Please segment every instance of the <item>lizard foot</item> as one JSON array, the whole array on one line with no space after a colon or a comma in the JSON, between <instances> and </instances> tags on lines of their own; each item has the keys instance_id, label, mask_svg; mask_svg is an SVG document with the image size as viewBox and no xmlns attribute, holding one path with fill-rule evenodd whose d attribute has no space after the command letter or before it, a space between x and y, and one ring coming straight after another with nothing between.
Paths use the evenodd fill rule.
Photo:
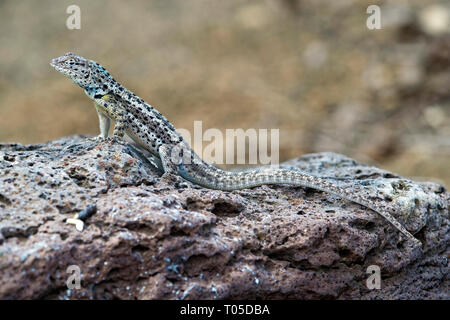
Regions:
<instances>
[{"instance_id":1,"label":"lizard foot","mask_svg":"<svg viewBox=\"0 0 450 320\"><path fill-rule=\"evenodd\" d=\"M102 142L106 140L108 138L103 136L103 135L96 135L98 136L93 136L91 139L96 142Z\"/></svg>"}]
</instances>

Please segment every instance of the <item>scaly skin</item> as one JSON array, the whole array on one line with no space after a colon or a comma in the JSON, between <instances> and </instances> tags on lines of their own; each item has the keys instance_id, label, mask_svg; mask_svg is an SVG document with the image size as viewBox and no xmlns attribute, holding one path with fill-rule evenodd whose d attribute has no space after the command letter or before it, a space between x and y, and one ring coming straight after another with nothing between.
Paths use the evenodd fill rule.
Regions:
<instances>
[{"instance_id":1,"label":"scaly skin","mask_svg":"<svg viewBox=\"0 0 450 320\"><path fill-rule=\"evenodd\" d=\"M365 190L359 186L355 186L359 193L355 193L355 188L350 189L336 185L324 179L307 174L299 170L293 170L266 168L262 168L249 171L235 172L224 171L204 162L188 145L181 135L168 120L149 104L121 85L97 62L83 58L72 53L67 53L62 56L51 61L51 66L68 77L85 90L86 94L93 100L99 116L101 138L107 138L111 119L115 120L114 137L121 139L126 133L142 147L150 152L161 164L164 172L178 175L193 183L210 189L227 190L234 190L248 188L268 184L289 184L312 188L329 193L359 204L373 210L383 217L415 244L421 246L420 242L397 221L388 211L395 211L388 204L379 205L363 196Z\"/></svg>"}]
</instances>

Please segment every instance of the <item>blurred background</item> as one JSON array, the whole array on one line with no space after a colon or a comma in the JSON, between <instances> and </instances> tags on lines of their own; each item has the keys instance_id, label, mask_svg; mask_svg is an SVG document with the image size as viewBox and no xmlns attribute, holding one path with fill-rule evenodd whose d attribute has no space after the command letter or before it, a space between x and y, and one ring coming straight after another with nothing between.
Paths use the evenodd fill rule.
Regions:
<instances>
[{"instance_id":1,"label":"blurred background","mask_svg":"<svg viewBox=\"0 0 450 320\"><path fill-rule=\"evenodd\" d=\"M74 134L98 135L98 119L92 104L82 90L49 66L50 59L71 51L99 62L107 68L118 81L161 111L176 127L192 129L194 120L203 120L203 128L255 128L280 129L280 161L313 152L334 151L415 179L437 181L450 187L450 2L435 0L384 1L346 0L251 0L105 1L29 1L0 0L0 142L38 143ZM73 3L81 7L81 30L69 30L66 26L66 8ZM365 11L370 4L381 7L381 30L369 30L366 25L369 14Z\"/></svg>"}]
</instances>

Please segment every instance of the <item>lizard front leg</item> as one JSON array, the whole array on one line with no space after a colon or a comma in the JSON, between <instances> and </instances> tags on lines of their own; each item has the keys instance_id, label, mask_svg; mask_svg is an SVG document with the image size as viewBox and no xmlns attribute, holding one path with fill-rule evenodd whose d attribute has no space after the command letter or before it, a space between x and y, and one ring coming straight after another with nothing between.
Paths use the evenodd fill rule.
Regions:
<instances>
[{"instance_id":1,"label":"lizard front leg","mask_svg":"<svg viewBox=\"0 0 450 320\"><path fill-rule=\"evenodd\" d=\"M103 137L107 137L109 128L109 118L112 118L115 122L113 134L114 138L123 139L125 132L127 128L127 120L128 122L127 112L123 102L119 99L112 95L108 94L99 99L95 99L95 104L97 111L99 115L101 133ZM104 119L108 117L108 121Z\"/></svg>"},{"instance_id":2,"label":"lizard front leg","mask_svg":"<svg viewBox=\"0 0 450 320\"><path fill-rule=\"evenodd\" d=\"M110 123L110 119L102 110L102 106L101 106L96 102L94 102L94 105L98 114L99 122L100 133L98 137L103 138L107 138L109 133Z\"/></svg>"}]
</instances>

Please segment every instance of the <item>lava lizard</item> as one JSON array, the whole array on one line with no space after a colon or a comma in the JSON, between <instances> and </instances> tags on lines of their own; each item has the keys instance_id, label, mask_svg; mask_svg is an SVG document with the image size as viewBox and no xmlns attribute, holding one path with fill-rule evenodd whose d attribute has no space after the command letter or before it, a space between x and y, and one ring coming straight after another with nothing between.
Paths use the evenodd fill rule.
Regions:
<instances>
[{"instance_id":1,"label":"lava lizard","mask_svg":"<svg viewBox=\"0 0 450 320\"><path fill-rule=\"evenodd\" d=\"M86 59L69 52L60 57L53 59L50 64L54 69L69 77L72 81L79 85L93 101L98 114L101 137L107 138L111 119L115 121L113 136L121 140L125 133L137 143L152 154L154 162L165 172L177 175L193 183L206 188L230 191L258 186L266 184L288 184L311 188L329 193L364 206L376 212L383 217L415 244L421 247L421 242L402 226L388 211L395 211L387 205L381 205L366 199L360 194L365 192L361 186L357 186L350 188L339 186L322 178L310 175L297 169L287 169L264 167L257 169L245 171L224 171L203 161L190 147L181 135L167 119L153 107L117 82L104 67L94 61ZM71 219L73 223L77 224L76 219Z\"/></svg>"}]
</instances>

